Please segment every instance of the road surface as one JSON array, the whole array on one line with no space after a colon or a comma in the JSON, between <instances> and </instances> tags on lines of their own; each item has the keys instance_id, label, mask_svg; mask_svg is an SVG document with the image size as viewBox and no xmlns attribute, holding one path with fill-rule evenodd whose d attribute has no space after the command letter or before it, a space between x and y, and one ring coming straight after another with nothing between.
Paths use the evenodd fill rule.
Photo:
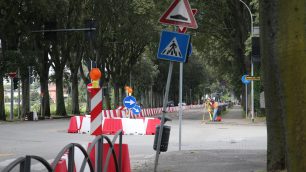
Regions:
<instances>
[{"instance_id":1,"label":"road surface","mask_svg":"<svg viewBox=\"0 0 306 172\"><path fill-rule=\"evenodd\" d=\"M239 106L229 111L223 122L219 123L202 122L203 109L192 109L184 111L182 134L182 150L237 150L241 151L258 150L265 151L267 146L266 126L264 122L251 123L250 120L243 119L243 114ZM0 171L11 162L18 157L26 155L37 155L42 157L51 162L65 145L72 142L78 143L86 145L95 138L87 134L69 134L66 132L68 127L69 119L58 119L56 120L30 121L22 122L0 122ZM123 142L128 144L132 168L135 172L141 165L150 161L154 158L155 154L153 147L154 136L150 135L124 135ZM178 151L178 134L179 130L177 113L171 113L167 115L174 120L165 124L171 126L171 131L168 152L160 154L162 155L173 152ZM42 170L42 166L34 163L32 169L38 171Z\"/></svg>"}]
</instances>

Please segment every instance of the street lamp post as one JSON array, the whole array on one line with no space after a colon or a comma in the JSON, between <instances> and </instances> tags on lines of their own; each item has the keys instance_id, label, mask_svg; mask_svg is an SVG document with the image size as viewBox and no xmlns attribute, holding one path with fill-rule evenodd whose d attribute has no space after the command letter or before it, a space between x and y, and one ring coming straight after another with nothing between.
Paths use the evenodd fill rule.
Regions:
<instances>
[{"instance_id":1,"label":"street lamp post","mask_svg":"<svg viewBox=\"0 0 306 172\"><path fill-rule=\"evenodd\" d=\"M252 79L251 84L251 119L253 123L254 121L254 83ZM246 3L244 1L240 0L238 0L242 3L243 3L248 10L250 14L251 24L251 39L253 36L253 15L250 9ZM251 76L254 76L254 69L252 56L251 58Z\"/></svg>"}]
</instances>

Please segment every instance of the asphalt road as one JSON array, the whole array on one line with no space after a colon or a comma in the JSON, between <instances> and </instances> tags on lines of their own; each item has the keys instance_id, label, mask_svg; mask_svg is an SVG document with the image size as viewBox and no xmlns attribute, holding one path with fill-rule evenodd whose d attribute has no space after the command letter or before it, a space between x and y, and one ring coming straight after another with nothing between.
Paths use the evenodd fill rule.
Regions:
<instances>
[{"instance_id":1,"label":"asphalt road","mask_svg":"<svg viewBox=\"0 0 306 172\"><path fill-rule=\"evenodd\" d=\"M230 111L227 118L221 123L211 123L202 121L203 109L193 109L184 111L184 115L182 131L182 150L238 150L242 151L253 150L261 150L265 151L267 145L266 140L266 125L262 121L254 124L247 120L240 118L243 116L238 106ZM26 155L37 155L42 157L51 162L65 145L72 142L78 143L86 145L95 138L87 134L68 134L67 131L69 120L65 119L52 120L17 122L5 122L0 123L0 170L18 157ZM123 142L128 144L132 168L134 169L147 161L151 161L156 154L152 147L155 136L149 135L142 136L140 135L124 135ZM174 120L165 124L171 126L171 130L169 147L167 153L162 153L161 155L177 151L179 144L179 130L177 113L171 113L167 115ZM41 166L33 164L32 169L39 171L41 170Z\"/></svg>"}]
</instances>

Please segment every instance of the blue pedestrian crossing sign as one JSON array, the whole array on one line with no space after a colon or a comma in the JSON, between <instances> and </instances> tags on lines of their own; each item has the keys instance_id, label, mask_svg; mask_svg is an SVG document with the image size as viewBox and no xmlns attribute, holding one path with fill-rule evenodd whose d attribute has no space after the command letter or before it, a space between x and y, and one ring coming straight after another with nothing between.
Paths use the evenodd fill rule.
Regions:
<instances>
[{"instance_id":1,"label":"blue pedestrian crossing sign","mask_svg":"<svg viewBox=\"0 0 306 172\"><path fill-rule=\"evenodd\" d=\"M161 33L160 41L157 58L167 60L179 62L185 62L188 54L188 49L190 41L190 35L186 34L179 33L175 32L163 31Z\"/></svg>"},{"instance_id":2,"label":"blue pedestrian crossing sign","mask_svg":"<svg viewBox=\"0 0 306 172\"><path fill-rule=\"evenodd\" d=\"M139 105L135 105L132 109L133 114L135 115L139 115L141 111L141 109Z\"/></svg>"},{"instance_id":3,"label":"blue pedestrian crossing sign","mask_svg":"<svg viewBox=\"0 0 306 172\"><path fill-rule=\"evenodd\" d=\"M136 104L136 98L135 98L132 96L128 96L124 98L123 103L126 108L133 108Z\"/></svg>"}]
</instances>

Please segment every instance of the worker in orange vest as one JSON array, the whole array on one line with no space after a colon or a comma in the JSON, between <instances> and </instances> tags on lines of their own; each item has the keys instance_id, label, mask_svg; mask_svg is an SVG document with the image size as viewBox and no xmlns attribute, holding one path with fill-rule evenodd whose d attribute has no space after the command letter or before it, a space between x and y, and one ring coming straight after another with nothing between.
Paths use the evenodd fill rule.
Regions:
<instances>
[{"instance_id":1,"label":"worker in orange vest","mask_svg":"<svg viewBox=\"0 0 306 172\"><path fill-rule=\"evenodd\" d=\"M215 101L214 102L212 105L214 110L213 113L213 121L216 121L218 109L218 103L219 102Z\"/></svg>"}]
</instances>

